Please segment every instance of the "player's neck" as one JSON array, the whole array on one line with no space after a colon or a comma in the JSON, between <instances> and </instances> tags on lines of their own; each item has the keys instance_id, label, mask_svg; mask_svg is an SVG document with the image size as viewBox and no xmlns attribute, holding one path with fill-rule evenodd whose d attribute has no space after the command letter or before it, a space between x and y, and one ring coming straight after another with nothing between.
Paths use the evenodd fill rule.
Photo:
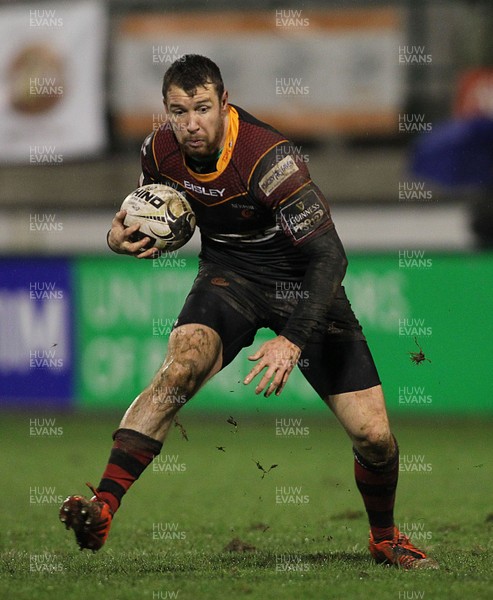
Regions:
<instances>
[{"instance_id":1,"label":"player's neck","mask_svg":"<svg viewBox=\"0 0 493 600\"><path fill-rule=\"evenodd\" d=\"M218 149L210 155L203 157L195 157L187 156L186 161L189 167L194 171L200 174L204 174L211 173L217 170L217 162L221 155L227 138L229 125L229 105L224 120L223 132Z\"/></svg>"},{"instance_id":2,"label":"player's neck","mask_svg":"<svg viewBox=\"0 0 493 600\"><path fill-rule=\"evenodd\" d=\"M211 155L204 157L194 157L186 156L185 160L188 166L195 172L200 174L204 174L211 173L217 170L217 162L222 152L222 146L217 152Z\"/></svg>"},{"instance_id":3,"label":"player's neck","mask_svg":"<svg viewBox=\"0 0 493 600\"><path fill-rule=\"evenodd\" d=\"M214 152L207 156L201 157L192 157L188 155L185 156L185 160L188 166L194 171L200 174L206 174L211 173L217 170L217 163L222 153L228 135L229 121L229 105L223 123L224 124L223 131L218 149Z\"/></svg>"}]
</instances>

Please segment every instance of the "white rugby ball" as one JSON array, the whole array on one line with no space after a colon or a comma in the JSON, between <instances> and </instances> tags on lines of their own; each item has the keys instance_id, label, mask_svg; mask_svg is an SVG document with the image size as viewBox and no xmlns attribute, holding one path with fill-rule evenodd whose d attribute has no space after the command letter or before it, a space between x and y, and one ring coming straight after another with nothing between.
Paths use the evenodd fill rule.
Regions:
<instances>
[{"instance_id":1,"label":"white rugby ball","mask_svg":"<svg viewBox=\"0 0 493 600\"><path fill-rule=\"evenodd\" d=\"M189 203L183 195L172 187L161 184L149 184L138 188L128 195L120 207L127 212L124 221L124 226L130 226L136 223L140 224L140 229L132 235L131 242L139 241L147 236L151 241L146 245L146 249L154 247L163 252L177 250L186 244L193 235L196 224L195 216Z\"/></svg>"}]
</instances>

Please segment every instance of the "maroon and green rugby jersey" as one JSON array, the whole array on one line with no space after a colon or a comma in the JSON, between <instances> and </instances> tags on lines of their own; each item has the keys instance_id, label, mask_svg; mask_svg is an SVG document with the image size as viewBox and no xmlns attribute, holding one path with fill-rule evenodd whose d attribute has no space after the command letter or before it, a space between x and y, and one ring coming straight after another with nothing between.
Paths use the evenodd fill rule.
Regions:
<instances>
[{"instance_id":1,"label":"maroon and green rugby jersey","mask_svg":"<svg viewBox=\"0 0 493 600\"><path fill-rule=\"evenodd\" d=\"M303 277L309 259L297 248L334 227L328 204L322 193L312 181L305 163L297 158L292 144L280 133L237 106L229 105L229 121L225 144L216 164L216 171L205 173L197 173L187 164L170 126L166 123L148 136L141 149L142 173L140 184L161 183L171 186L184 194L194 210L202 241L201 258L220 264L254 280L297 280Z\"/></svg>"}]
</instances>

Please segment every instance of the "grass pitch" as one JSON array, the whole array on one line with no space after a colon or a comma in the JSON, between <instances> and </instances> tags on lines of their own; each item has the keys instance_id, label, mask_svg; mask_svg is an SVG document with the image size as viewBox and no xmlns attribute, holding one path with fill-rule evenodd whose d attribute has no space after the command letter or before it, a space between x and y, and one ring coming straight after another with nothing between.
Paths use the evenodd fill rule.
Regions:
<instances>
[{"instance_id":1,"label":"grass pitch","mask_svg":"<svg viewBox=\"0 0 493 600\"><path fill-rule=\"evenodd\" d=\"M238 418L237 426L227 422L228 413L205 418L187 406L179 415L189 441L174 427L160 455L125 497L105 547L98 554L78 551L72 531L65 531L57 517L59 503L68 493L89 493L83 482L98 483L110 451L112 431L117 427L120 415L49 415L14 415L2 417L2 486L0 518L1 567L0 598L45 600L91 598L118 599L309 599L488 599L492 597L493 482L491 456L491 422L461 421L394 421L393 428L401 446L401 468L396 514L400 528L441 563L441 571L406 572L373 564L366 548L368 528L362 502L353 480L350 442L328 411L325 416L277 425L274 417Z\"/></svg>"}]
</instances>

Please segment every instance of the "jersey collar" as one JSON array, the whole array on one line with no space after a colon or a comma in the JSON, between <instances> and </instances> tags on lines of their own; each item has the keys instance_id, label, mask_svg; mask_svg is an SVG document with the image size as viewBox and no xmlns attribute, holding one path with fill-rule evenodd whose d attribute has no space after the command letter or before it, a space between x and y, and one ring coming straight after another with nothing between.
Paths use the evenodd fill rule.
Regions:
<instances>
[{"instance_id":1,"label":"jersey collar","mask_svg":"<svg viewBox=\"0 0 493 600\"><path fill-rule=\"evenodd\" d=\"M186 164L185 158L183 155L183 163L188 172L197 180L204 182L212 181L222 174L227 167L231 159L238 135L239 129L239 116L237 111L232 105L228 105L229 114L228 127L224 145L220 156L217 162L215 171L208 173L201 174L194 171Z\"/></svg>"}]
</instances>

